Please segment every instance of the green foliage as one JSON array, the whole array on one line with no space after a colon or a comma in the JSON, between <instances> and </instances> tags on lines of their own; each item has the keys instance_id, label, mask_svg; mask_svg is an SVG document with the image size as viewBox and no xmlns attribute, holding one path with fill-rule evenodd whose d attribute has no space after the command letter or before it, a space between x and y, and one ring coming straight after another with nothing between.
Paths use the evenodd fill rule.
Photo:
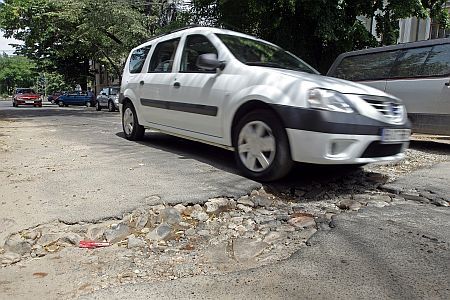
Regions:
<instances>
[{"instance_id":1,"label":"green foliage","mask_svg":"<svg viewBox=\"0 0 450 300\"><path fill-rule=\"evenodd\" d=\"M26 58L21 56L8 56L4 53L0 58L0 93L11 94L14 87L28 87L32 86L37 75L36 66L33 62Z\"/></svg>"},{"instance_id":2,"label":"green foliage","mask_svg":"<svg viewBox=\"0 0 450 300\"><path fill-rule=\"evenodd\" d=\"M215 0L193 0L192 22L208 25L219 26L258 36L275 43L303 58L309 63L324 73L337 55L343 52L369 47L396 43L399 32L399 20L412 16L423 18L430 16L444 24L448 24L448 15L443 8L446 0L392 0L388 1L378 0L371 1L363 0L245 0L236 1ZM357 18L358 16L375 17L377 23L376 32L382 43L377 41Z\"/></svg>"},{"instance_id":3,"label":"green foliage","mask_svg":"<svg viewBox=\"0 0 450 300\"><path fill-rule=\"evenodd\" d=\"M159 0L5 0L0 5L0 29L4 30L6 37L12 37L24 41L24 45L18 48L19 53L36 61L39 71L62 74L69 84L81 83L86 89L86 81L94 75L89 73L89 60L93 59L104 65L119 78L125 59L130 49L156 34L160 34L192 23L223 27L255 35L275 43L301 57L322 72L326 71L337 55L343 52L383 44L391 44L397 42L399 31L399 19L415 16L420 18L431 17L445 26L449 25L448 13L443 9L444 0L276 0L192 0L189 6L182 0L169 1ZM359 16L377 19L376 32L380 42L366 30L362 22L358 20Z\"/></svg>"},{"instance_id":4,"label":"green foliage","mask_svg":"<svg viewBox=\"0 0 450 300\"><path fill-rule=\"evenodd\" d=\"M47 73L46 75L45 73L46 88L46 92L49 94L54 92L71 90L70 85L69 85L65 82L64 78L61 74L55 73Z\"/></svg>"}]
</instances>

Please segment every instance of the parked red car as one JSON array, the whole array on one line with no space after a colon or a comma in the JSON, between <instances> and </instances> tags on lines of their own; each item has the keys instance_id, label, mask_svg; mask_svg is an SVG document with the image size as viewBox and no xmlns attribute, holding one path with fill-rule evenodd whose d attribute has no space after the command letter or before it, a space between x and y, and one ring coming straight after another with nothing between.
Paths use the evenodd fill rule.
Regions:
<instances>
[{"instance_id":1,"label":"parked red car","mask_svg":"<svg viewBox=\"0 0 450 300\"><path fill-rule=\"evenodd\" d=\"M33 89L29 88L16 88L13 99L13 105L14 107L18 107L20 105L32 105L36 107L42 107L42 100L39 94L36 93Z\"/></svg>"}]
</instances>

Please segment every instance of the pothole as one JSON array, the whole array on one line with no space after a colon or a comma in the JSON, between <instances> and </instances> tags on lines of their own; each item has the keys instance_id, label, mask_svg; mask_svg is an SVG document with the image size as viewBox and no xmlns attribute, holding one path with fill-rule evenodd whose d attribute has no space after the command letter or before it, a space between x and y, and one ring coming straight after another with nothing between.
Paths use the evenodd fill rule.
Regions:
<instances>
[{"instance_id":1,"label":"pothole","mask_svg":"<svg viewBox=\"0 0 450 300\"><path fill-rule=\"evenodd\" d=\"M332 217L343 211L356 211L365 206L381 207L394 204L405 199L395 195L381 192L369 194L355 194L332 199L326 199L301 203L284 200L261 189L238 199L223 197L210 199L202 205L196 204L159 205L142 207L124 215L121 219L103 220L97 223L79 223L69 224L59 221L41 225L18 232L9 236L0 252L0 262L3 268L27 264L34 260L50 259L65 260L72 266L76 265L75 272L83 272L76 275L79 283L75 294L83 294L95 290L124 283L151 282L168 280L199 275L220 274L262 266L287 258L300 249L309 245L308 240L318 230L330 230L334 225Z\"/></svg>"}]
</instances>

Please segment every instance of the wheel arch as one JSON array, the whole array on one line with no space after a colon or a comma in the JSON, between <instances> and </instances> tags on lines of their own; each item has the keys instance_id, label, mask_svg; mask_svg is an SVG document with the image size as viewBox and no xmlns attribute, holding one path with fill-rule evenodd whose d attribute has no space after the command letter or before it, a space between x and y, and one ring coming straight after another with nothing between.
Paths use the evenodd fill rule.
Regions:
<instances>
[{"instance_id":1,"label":"wheel arch","mask_svg":"<svg viewBox=\"0 0 450 300\"><path fill-rule=\"evenodd\" d=\"M252 111L260 109L267 110L269 111L279 120L284 128L284 124L281 117L277 111L269 104L265 102L260 100L252 99L240 105L236 111L234 115L231 123L230 132L231 142L233 147L235 147L235 143L233 138L236 127L240 119L247 114Z\"/></svg>"}]
</instances>

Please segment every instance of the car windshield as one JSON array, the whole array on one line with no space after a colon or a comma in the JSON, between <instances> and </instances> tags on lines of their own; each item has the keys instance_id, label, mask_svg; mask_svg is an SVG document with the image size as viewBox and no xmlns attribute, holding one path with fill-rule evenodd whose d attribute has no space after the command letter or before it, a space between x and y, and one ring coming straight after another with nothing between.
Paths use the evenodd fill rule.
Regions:
<instances>
[{"instance_id":1,"label":"car windshield","mask_svg":"<svg viewBox=\"0 0 450 300\"><path fill-rule=\"evenodd\" d=\"M110 94L112 95L116 95L119 94L120 88L116 87L118 88L111 88Z\"/></svg>"},{"instance_id":2,"label":"car windshield","mask_svg":"<svg viewBox=\"0 0 450 300\"><path fill-rule=\"evenodd\" d=\"M239 61L247 65L256 66L260 66L278 68L298 71L316 74L319 73L300 59L287 51L277 46L269 44L265 42L257 40L234 35L220 34L216 34L219 38Z\"/></svg>"},{"instance_id":3,"label":"car windshield","mask_svg":"<svg viewBox=\"0 0 450 300\"><path fill-rule=\"evenodd\" d=\"M28 88L24 88L22 89L18 89L16 90L16 94L25 94L30 93L35 94L35 91L32 89Z\"/></svg>"}]
</instances>

